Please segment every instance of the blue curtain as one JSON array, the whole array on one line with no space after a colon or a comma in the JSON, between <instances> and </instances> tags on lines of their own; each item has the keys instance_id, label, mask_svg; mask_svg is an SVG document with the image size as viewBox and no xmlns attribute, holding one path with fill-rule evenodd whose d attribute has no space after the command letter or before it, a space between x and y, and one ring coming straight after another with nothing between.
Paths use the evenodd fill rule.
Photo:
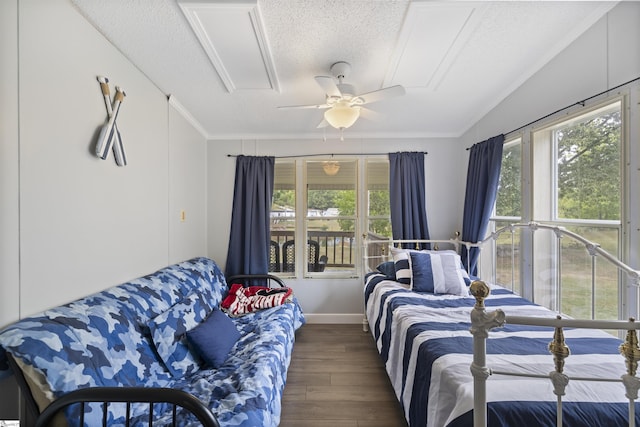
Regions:
<instances>
[{"instance_id":1,"label":"blue curtain","mask_svg":"<svg viewBox=\"0 0 640 427\"><path fill-rule=\"evenodd\" d=\"M425 195L425 185L424 152L399 152L397 153L389 153L390 171L389 193L390 199L392 233L393 239L429 239L429 234L427 221Z\"/></svg>"},{"instance_id":2,"label":"blue curtain","mask_svg":"<svg viewBox=\"0 0 640 427\"><path fill-rule=\"evenodd\" d=\"M504 135L500 135L473 145L470 150L463 217L462 241L477 242L484 238L496 198L498 187L502 158ZM477 248L472 248L469 252L467 260L467 253L463 249L462 259L470 274L477 275L477 262L479 253Z\"/></svg>"},{"instance_id":3,"label":"blue curtain","mask_svg":"<svg viewBox=\"0 0 640 427\"><path fill-rule=\"evenodd\" d=\"M270 228L270 214L273 192L275 157L250 157L241 155L236 158L236 168L231 227L225 273L227 277L240 274L268 274L269 260Z\"/></svg>"}]
</instances>

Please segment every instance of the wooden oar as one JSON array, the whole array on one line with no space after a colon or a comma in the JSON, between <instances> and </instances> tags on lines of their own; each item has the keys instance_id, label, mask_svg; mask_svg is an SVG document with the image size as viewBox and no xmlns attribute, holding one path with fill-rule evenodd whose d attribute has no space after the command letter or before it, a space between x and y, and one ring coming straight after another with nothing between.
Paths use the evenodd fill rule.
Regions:
<instances>
[{"instance_id":1,"label":"wooden oar","mask_svg":"<svg viewBox=\"0 0 640 427\"><path fill-rule=\"evenodd\" d=\"M114 145L114 154L117 164L121 166L126 165L126 157L120 136L115 123L120 106L124 99L125 93L118 87L116 87L116 94L114 98L113 107L110 102L110 95L108 83L108 79L98 75L98 80L100 84L108 115L108 120L103 126L100 133L96 147L96 154L103 160L107 158L110 150ZM114 139L117 142L114 144Z\"/></svg>"}]
</instances>

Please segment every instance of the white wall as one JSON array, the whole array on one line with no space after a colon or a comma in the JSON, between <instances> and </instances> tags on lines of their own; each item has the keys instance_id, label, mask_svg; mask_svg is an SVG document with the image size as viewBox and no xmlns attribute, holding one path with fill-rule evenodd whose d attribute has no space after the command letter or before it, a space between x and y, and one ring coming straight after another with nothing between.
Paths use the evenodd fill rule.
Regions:
<instances>
[{"instance_id":1,"label":"white wall","mask_svg":"<svg viewBox=\"0 0 640 427\"><path fill-rule=\"evenodd\" d=\"M206 246L206 184L206 143L204 138L178 110L170 102L169 118L169 263L174 263L194 257L207 255ZM181 216L184 211L184 220Z\"/></svg>"},{"instance_id":2,"label":"white wall","mask_svg":"<svg viewBox=\"0 0 640 427\"><path fill-rule=\"evenodd\" d=\"M20 166L20 196L21 314L26 315L76 298L161 267L168 261L168 167L167 98L133 66L65 1L26 0L19 3L20 84L19 88ZM118 123L129 160L128 167L117 167L112 156L105 162L93 154L97 133L106 116L96 77L99 73L109 77L113 85L119 84L128 94L121 108Z\"/></svg>"},{"instance_id":3,"label":"white wall","mask_svg":"<svg viewBox=\"0 0 640 427\"><path fill-rule=\"evenodd\" d=\"M24 316L150 272L171 262L198 255L205 255L206 239L193 231L204 229L204 153L206 148L203 137L169 104L166 96L140 72L66 1L25 0L19 2L19 94L20 314ZM111 155L105 162L93 154L98 130L107 117L96 77L99 73L110 78L112 90L117 83L128 93L117 119L130 164L118 168ZM182 223L174 210L183 208L189 213L188 222Z\"/></svg>"},{"instance_id":4,"label":"white wall","mask_svg":"<svg viewBox=\"0 0 640 427\"><path fill-rule=\"evenodd\" d=\"M208 141L208 254L224 269L226 261L231 214L236 159L226 154L287 156L331 153L335 154L384 153L400 151L428 151L425 162L427 210L431 238L450 238L461 228L462 214L457 208L460 190L464 185L461 180L466 164L463 160L466 151L453 139L394 139L374 140L349 139L347 131L344 142L337 140L288 140ZM347 279L315 279L288 280L287 284L292 287L308 319L314 322L361 322L363 309L361 278Z\"/></svg>"},{"instance_id":5,"label":"white wall","mask_svg":"<svg viewBox=\"0 0 640 427\"><path fill-rule=\"evenodd\" d=\"M460 143L466 146L499 134L508 132L550 113L573 104L607 89L613 87L640 76L640 2L621 2L585 33L521 86L477 123L460 139Z\"/></svg>"},{"instance_id":6,"label":"white wall","mask_svg":"<svg viewBox=\"0 0 640 427\"><path fill-rule=\"evenodd\" d=\"M18 137L18 43L17 0L0 2L0 95L0 157L0 237L0 299L0 327L18 318L19 312L19 193L18 184L19 180L18 155L19 148ZM15 419L19 417L17 388L14 377L0 380L0 419Z\"/></svg>"},{"instance_id":7,"label":"white wall","mask_svg":"<svg viewBox=\"0 0 640 427\"><path fill-rule=\"evenodd\" d=\"M67 0L11 0L0 2L0 204L0 327L18 319L140 276L182 259L206 255L206 173L206 140L169 102L167 97L81 16ZM127 92L118 120L129 162L127 167L117 167L111 154L105 162L93 154L99 129L107 117L96 75L109 76L112 90L117 83ZM0 384L0 420L16 417L15 387L8 381ZM180 222L179 211L185 209L186 222Z\"/></svg>"},{"instance_id":8,"label":"white wall","mask_svg":"<svg viewBox=\"0 0 640 427\"><path fill-rule=\"evenodd\" d=\"M234 141L224 141L221 140L207 143L207 244L208 256L215 261L224 272L230 231L231 211L235 174L235 158L227 157L227 154L246 154L241 151L243 143Z\"/></svg>"},{"instance_id":9,"label":"white wall","mask_svg":"<svg viewBox=\"0 0 640 427\"><path fill-rule=\"evenodd\" d=\"M19 190L18 185L19 179L18 108L18 77L17 12L17 0L0 2L0 95L0 154L0 236L0 305L0 327L18 318L19 310Z\"/></svg>"}]
</instances>

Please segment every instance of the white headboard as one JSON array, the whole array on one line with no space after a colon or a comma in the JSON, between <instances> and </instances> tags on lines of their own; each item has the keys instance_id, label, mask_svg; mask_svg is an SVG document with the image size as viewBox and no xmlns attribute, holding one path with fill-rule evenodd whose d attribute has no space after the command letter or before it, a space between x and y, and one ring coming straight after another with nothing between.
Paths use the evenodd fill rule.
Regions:
<instances>
[{"instance_id":1,"label":"white headboard","mask_svg":"<svg viewBox=\"0 0 640 427\"><path fill-rule=\"evenodd\" d=\"M363 262L364 274L375 271L377 266L384 262L393 260L391 252L392 247L414 248L418 249L427 247L433 250L454 250L459 253L461 249L466 251L466 247L457 235L455 239L404 240L397 240L381 238L373 238L369 236L364 239Z\"/></svg>"}]
</instances>

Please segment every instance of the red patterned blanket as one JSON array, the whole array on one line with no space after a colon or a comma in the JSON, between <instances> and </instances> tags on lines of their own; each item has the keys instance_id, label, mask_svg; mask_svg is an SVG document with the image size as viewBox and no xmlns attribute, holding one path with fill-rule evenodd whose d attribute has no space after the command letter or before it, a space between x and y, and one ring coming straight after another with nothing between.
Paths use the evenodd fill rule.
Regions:
<instances>
[{"instance_id":1,"label":"red patterned blanket","mask_svg":"<svg viewBox=\"0 0 640 427\"><path fill-rule=\"evenodd\" d=\"M292 301L292 289L287 287L275 288L256 286L245 287L241 284L232 284L229 293L224 299L221 304L222 309L230 316L239 316L253 312L257 310L273 307Z\"/></svg>"}]
</instances>

